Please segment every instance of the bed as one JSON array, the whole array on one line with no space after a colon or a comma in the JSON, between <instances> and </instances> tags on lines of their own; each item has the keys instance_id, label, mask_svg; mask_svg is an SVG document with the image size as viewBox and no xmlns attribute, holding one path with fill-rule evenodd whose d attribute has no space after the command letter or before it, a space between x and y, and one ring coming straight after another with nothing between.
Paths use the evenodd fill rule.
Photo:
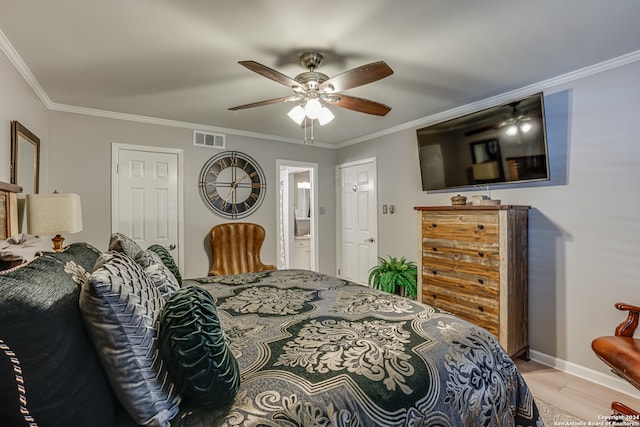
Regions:
<instances>
[{"instance_id":1,"label":"bed","mask_svg":"<svg viewBox=\"0 0 640 427\"><path fill-rule=\"evenodd\" d=\"M490 332L431 306L323 274L302 270L280 270L185 280L174 295L196 290L214 301L226 351L232 352L241 381L229 404L214 409L198 406L184 398L171 422L171 427L254 426L543 426L532 395L512 360ZM136 270L140 280L128 275L129 285L160 295L137 262L126 256L102 252L84 243L74 243L62 253L47 252L34 260L0 275L0 422L36 419L39 425L63 426L122 427L136 426L130 412L116 402L114 376L99 360L101 355L112 352L106 346L91 344L86 332L93 329L82 311L89 284L88 274L100 259L127 260L127 274ZM116 379L138 387L137 371L115 372ZM149 341L149 352L142 352L156 364L155 338ZM19 359L20 382L11 366ZM126 290L122 295L132 301L138 297ZM172 300L172 295L162 310L162 320ZM166 402L151 396L152 406ZM26 390L27 399L15 391ZM90 276L98 278L99 267ZM166 330L160 320L160 335ZM145 374L157 379L155 371Z\"/></svg>"},{"instance_id":2,"label":"bed","mask_svg":"<svg viewBox=\"0 0 640 427\"><path fill-rule=\"evenodd\" d=\"M436 308L327 275L301 270L281 270L229 276L216 276L184 281L182 286L200 286L214 296L224 333L240 368L241 384L234 402L221 417L223 426L518 426L543 425L531 393L513 362L492 335L481 328Z\"/></svg>"}]
</instances>

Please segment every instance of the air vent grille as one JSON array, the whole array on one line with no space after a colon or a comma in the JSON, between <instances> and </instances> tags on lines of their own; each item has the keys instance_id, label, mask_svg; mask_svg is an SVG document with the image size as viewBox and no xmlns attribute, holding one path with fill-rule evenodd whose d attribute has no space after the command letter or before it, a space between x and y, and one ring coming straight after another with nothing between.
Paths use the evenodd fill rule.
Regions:
<instances>
[{"instance_id":1,"label":"air vent grille","mask_svg":"<svg viewBox=\"0 0 640 427\"><path fill-rule=\"evenodd\" d=\"M194 146L223 149L225 148L225 134L220 134L207 132L194 130L193 143Z\"/></svg>"}]
</instances>

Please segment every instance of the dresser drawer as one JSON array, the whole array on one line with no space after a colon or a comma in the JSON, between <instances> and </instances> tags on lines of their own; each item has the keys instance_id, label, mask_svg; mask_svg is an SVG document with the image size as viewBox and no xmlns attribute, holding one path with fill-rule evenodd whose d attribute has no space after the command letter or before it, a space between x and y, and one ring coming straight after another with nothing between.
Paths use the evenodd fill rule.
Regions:
<instances>
[{"instance_id":1,"label":"dresser drawer","mask_svg":"<svg viewBox=\"0 0 640 427\"><path fill-rule=\"evenodd\" d=\"M478 325L486 329L497 337L499 336L499 305L497 300L479 296L453 292L445 288L441 288L433 286L423 290L423 302L443 310L448 311L462 318Z\"/></svg>"},{"instance_id":2,"label":"dresser drawer","mask_svg":"<svg viewBox=\"0 0 640 427\"><path fill-rule=\"evenodd\" d=\"M452 262L465 262L482 265L489 267L498 266L500 261L500 249L497 242L468 242L464 243L454 240L440 239L427 237L422 239L422 253L423 257L429 257L433 259Z\"/></svg>"},{"instance_id":3,"label":"dresser drawer","mask_svg":"<svg viewBox=\"0 0 640 427\"><path fill-rule=\"evenodd\" d=\"M435 257L428 254L422 257L422 276L425 282L434 279L447 279L485 286L492 287L498 290L500 282L500 275L499 264L490 261L484 262L468 262L459 260Z\"/></svg>"},{"instance_id":4,"label":"dresser drawer","mask_svg":"<svg viewBox=\"0 0 640 427\"><path fill-rule=\"evenodd\" d=\"M463 212L423 213L422 220L422 238L453 240L468 242L498 242L499 233L498 218L495 213L485 212L480 211L478 212Z\"/></svg>"},{"instance_id":5,"label":"dresser drawer","mask_svg":"<svg viewBox=\"0 0 640 427\"><path fill-rule=\"evenodd\" d=\"M431 291L435 287L441 289L445 289L449 292L460 292L469 295L475 295L488 298L498 299L500 294L499 282L493 278L481 280L475 277L465 277L460 275L452 274L447 275L443 274L436 275L431 272L425 272L423 268L422 283L424 291Z\"/></svg>"}]
</instances>

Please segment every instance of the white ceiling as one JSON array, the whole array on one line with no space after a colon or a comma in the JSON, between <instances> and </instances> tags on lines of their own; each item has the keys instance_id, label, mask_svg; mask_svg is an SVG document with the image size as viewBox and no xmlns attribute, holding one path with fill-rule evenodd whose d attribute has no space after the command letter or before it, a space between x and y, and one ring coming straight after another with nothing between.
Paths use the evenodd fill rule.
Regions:
<instances>
[{"instance_id":1,"label":"white ceiling","mask_svg":"<svg viewBox=\"0 0 640 427\"><path fill-rule=\"evenodd\" d=\"M474 1L452 0L330 0L319 1L285 0L55 0L0 0L0 30L5 34L4 51L13 50L34 76L35 87L40 86L48 106L58 109L77 107L183 122L231 133L255 133L272 135L281 140L300 141L304 132L285 115L292 104L278 104L232 112L229 107L293 94L288 88L239 66L238 61L251 59L293 77L304 70L298 62L298 54L311 49L323 53L326 58L319 71L331 76L366 63L383 60L395 71L391 77L344 92L392 106L391 112L382 118L333 107L336 119L324 127L315 127L315 138L320 143L339 144L355 140L441 112L526 87L560 75L640 50L640 0L492 0Z\"/></svg>"}]
</instances>

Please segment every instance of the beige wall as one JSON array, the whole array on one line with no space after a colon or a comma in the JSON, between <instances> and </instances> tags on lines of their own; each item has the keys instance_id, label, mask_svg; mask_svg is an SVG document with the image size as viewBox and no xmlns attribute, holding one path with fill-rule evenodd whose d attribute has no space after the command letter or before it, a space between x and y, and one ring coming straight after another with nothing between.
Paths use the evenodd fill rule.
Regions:
<instances>
[{"instance_id":1,"label":"beige wall","mask_svg":"<svg viewBox=\"0 0 640 427\"><path fill-rule=\"evenodd\" d=\"M86 241L104 250L109 238L111 222L110 209L111 143L178 148L184 150L184 226L185 238L184 277L205 277L210 267L210 252L208 233L212 226L225 220L216 216L208 210L201 200L198 191L198 177L203 164L220 150L192 146L192 130L61 112L50 112L50 161L49 188L64 192L74 192L81 195L83 206L84 231L68 237L69 241ZM319 206L324 206L326 213L320 215L319 230L330 230L320 234L320 270L329 273L335 272L334 248L335 244L334 173L335 151L311 146L263 140L240 136L226 135L226 149L244 152L254 158L262 167L267 180L267 196L257 211L245 220L263 225L268 232L262 251L263 261L276 265L276 200L277 182L276 159L312 162L319 164Z\"/></svg>"},{"instance_id":2,"label":"beige wall","mask_svg":"<svg viewBox=\"0 0 640 427\"><path fill-rule=\"evenodd\" d=\"M10 182L11 174L10 169L11 143L11 120L17 120L38 137L46 141L48 130L47 111L43 104L30 87L3 53L0 50L0 181ZM47 170L46 165L42 165L40 173L46 177ZM47 151L45 146L42 151Z\"/></svg>"},{"instance_id":3,"label":"beige wall","mask_svg":"<svg viewBox=\"0 0 640 427\"><path fill-rule=\"evenodd\" d=\"M612 307L617 300L640 304L640 200L638 189L640 182L640 142L637 125L640 115L640 61L544 90L552 181L545 183L493 188L490 195L506 204L530 205L529 303L530 343L534 356L583 376L593 376L594 372L609 376L608 370L592 353L589 342L597 336L609 334L624 317ZM459 193L468 196L480 194L481 190L454 191L428 194L421 191L415 130L411 129L340 149L337 155L337 164L372 157L378 158L379 204L396 204L396 215L378 215L380 228L379 255L404 255L417 261L417 228L413 205L449 205L451 196Z\"/></svg>"},{"instance_id":4,"label":"beige wall","mask_svg":"<svg viewBox=\"0 0 640 427\"><path fill-rule=\"evenodd\" d=\"M79 193L82 198L84 230L77 234L66 236L66 243L85 241L105 250L111 230L110 200L111 144L115 143L180 148L184 150L184 183L185 277L197 277L206 275L210 267L210 249L207 238L210 228L223 220L210 212L201 201L197 189L197 179L202 166L217 151L192 145L192 129L179 128L48 110L5 55L0 54L0 157L0 180L10 182L10 120L18 120L41 139L41 156L40 191L44 193L54 191ZM227 134L226 149L246 152L260 163L267 178L268 190L267 196L258 211L246 219L263 225L268 230L262 253L265 262L276 264L276 159L318 163L318 202L326 213L319 216L320 272L335 273L335 197L334 182L335 150L299 144L292 144Z\"/></svg>"}]
</instances>

